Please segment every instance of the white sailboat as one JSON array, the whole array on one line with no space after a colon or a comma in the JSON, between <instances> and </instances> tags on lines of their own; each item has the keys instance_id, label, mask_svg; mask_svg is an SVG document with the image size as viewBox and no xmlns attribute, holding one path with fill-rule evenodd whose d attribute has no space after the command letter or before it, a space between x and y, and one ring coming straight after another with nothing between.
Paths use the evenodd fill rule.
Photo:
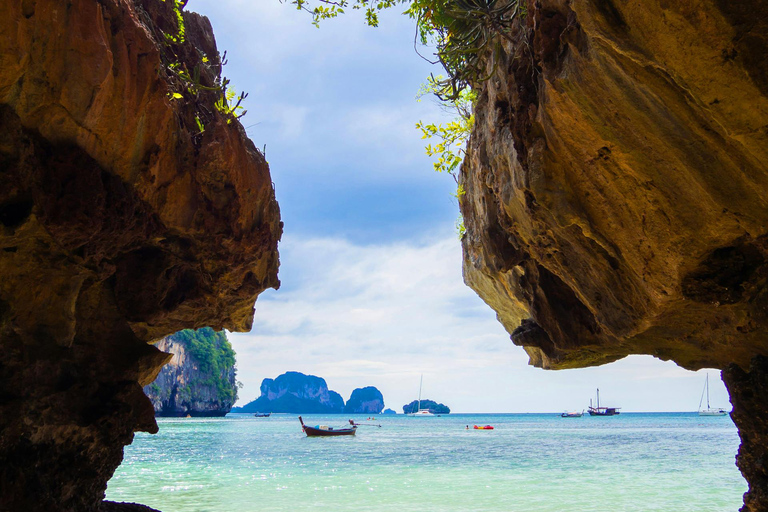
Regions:
<instances>
[{"instance_id":1,"label":"white sailboat","mask_svg":"<svg viewBox=\"0 0 768 512\"><path fill-rule=\"evenodd\" d=\"M418 405L417 412L413 413L409 413L408 416L420 417L433 416L435 415L428 409L421 409L421 396L423 380L423 373L420 379L420 385L418 401Z\"/></svg>"},{"instance_id":2,"label":"white sailboat","mask_svg":"<svg viewBox=\"0 0 768 512\"><path fill-rule=\"evenodd\" d=\"M708 378L708 374L706 374L705 385L699 405L698 412L699 416L722 416L727 414L726 410L722 408L712 408L710 405L709 395ZM701 406L706 393L707 404L707 408L702 410Z\"/></svg>"}]
</instances>

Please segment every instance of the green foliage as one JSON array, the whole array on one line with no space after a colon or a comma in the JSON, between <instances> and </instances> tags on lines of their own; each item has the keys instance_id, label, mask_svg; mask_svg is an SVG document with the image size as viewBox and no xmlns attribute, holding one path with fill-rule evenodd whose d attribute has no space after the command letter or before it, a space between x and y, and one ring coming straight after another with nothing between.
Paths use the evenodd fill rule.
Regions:
<instances>
[{"instance_id":1,"label":"green foliage","mask_svg":"<svg viewBox=\"0 0 768 512\"><path fill-rule=\"evenodd\" d=\"M435 46L437 59L447 73L447 77L439 81L439 86L435 92L440 98L451 101L459 99L462 91L488 78L488 74L484 68L484 58L490 52L500 51L501 38L514 43L510 30L514 19L526 16L526 0L412 0L406 14L417 20L418 35L422 44L431 44Z\"/></svg>"},{"instance_id":2,"label":"green foliage","mask_svg":"<svg viewBox=\"0 0 768 512\"><path fill-rule=\"evenodd\" d=\"M170 42L179 43L185 43L185 26L182 11L188 0L170 0L173 4L173 9L177 22L177 34L165 34L166 40ZM163 0L164 2L168 0Z\"/></svg>"},{"instance_id":3,"label":"green foliage","mask_svg":"<svg viewBox=\"0 0 768 512\"><path fill-rule=\"evenodd\" d=\"M470 89L463 89L456 100L443 100L444 107L453 112L456 116L453 121L443 124L427 124L421 121L416 124L416 128L422 131L422 139L437 139L436 144L428 143L425 149L428 156L438 157L433 163L435 171L444 172L452 176L457 184L457 189L454 195L459 201L466 192L463 186L458 183L457 172L466 155L467 144L474 122L473 107L477 97L476 92ZM440 86L441 77L429 77L427 83L423 85L419 93L419 98L428 93L434 93ZM466 231L463 218L460 214L456 222L456 228L459 239L463 238Z\"/></svg>"},{"instance_id":4,"label":"green foliage","mask_svg":"<svg viewBox=\"0 0 768 512\"><path fill-rule=\"evenodd\" d=\"M182 90L169 93L169 99L174 100L186 98L198 101L201 92L210 91L218 93L218 97L214 105L219 112L225 115L227 124L231 123L233 119L241 119L246 113L241 103L249 95L243 91L239 95L229 86L230 82L226 77L217 76L213 86L202 85L201 76L201 65L206 67L212 62L208 55L200 55L199 64L189 65L178 57L184 53L180 51L180 47L186 40L186 31L182 9L187 5L187 0L161 0L165 2L172 2L174 14L176 18L176 33L161 33L165 41L164 55L169 73L177 78ZM200 134L204 131L204 121L205 115L202 109L198 111L194 119ZM216 59L222 68L226 63L226 51L223 56L216 55Z\"/></svg>"},{"instance_id":5,"label":"green foliage","mask_svg":"<svg viewBox=\"0 0 768 512\"><path fill-rule=\"evenodd\" d=\"M444 105L456 114L454 120L444 124L429 124L419 121L415 126L422 132L422 139L438 139L435 144L430 143L425 147L427 155L437 157L433 165L436 172L445 172L456 178L455 174L464 158L466 150L466 145L474 123L474 116L472 112L473 105L476 99L476 92L465 88L455 100L445 100ZM441 77L430 77L419 93L419 97L429 93L435 93L441 87L440 83ZM457 198L461 194L457 192Z\"/></svg>"},{"instance_id":6,"label":"green foliage","mask_svg":"<svg viewBox=\"0 0 768 512\"><path fill-rule=\"evenodd\" d=\"M370 26L378 26L378 12L399 5L406 5L405 14L416 20L418 40L425 45L433 45L436 50L436 62L442 65L448 76L442 80L436 92L442 99L457 100L463 90L487 78L483 65L483 57L490 51L499 51L501 37L515 43L510 32L511 23L515 18L526 16L526 0L280 0L287 1L298 9L309 12L312 16L312 23L317 27L321 21L342 15L347 7L365 11L366 21Z\"/></svg>"},{"instance_id":7,"label":"green foliage","mask_svg":"<svg viewBox=\"0 0 768 512\"><path fill-rule=\"evenodd\" d=\"M297 10L303 10L309 12L312 16L312 24L318 27L321 21L337 17L345 12L345 8L350 7L355 10L364 10L367 24L373 27L378 26L378 13L382 10L392 7L399 4L407 3L407 0L319 0L315 3L310 0L290 0L290 4L295 5Z\"/></svg>"},{"instance_id":8,"label":"green foliage","mask_svg":"<svg viewBox=\"0 0 768 512\"><path fill-rule=\"evenodd\" d=\"M456 229L456 230L459 240L462 240L466 233L466 227L464 221L463 215L461 214L460 213L455 225Z\"/></svg>"},{"instance_id":9,"label":"green foliage","mask_svg":"<svg viewBox=\"0 0 768 512\"><path fill-rule=\"evenodd\" d=\"M235 354L224 332L217 332L209 327L196 330L184 330L177 333L173 336L182 343L192 358L197 361L199 370L205 377L200 384L215 387L220 401L235 402L237 394L237 388L230 383L228 376L231 369L235 363Z\"/></svg>"},{"instance_id":10,"label":"green foliage","mask_svg":"<svg viewBox=\"0 0 768 512\"><path fill-rule=\"evenodd\" d=\"M222 90L226 89L226 93L221 96L215 105L218 111L227 116L228 116L227 123L229 124L232 119L238 119L245 115L247 112L241 104L241 103L249 94L242 91L238 96L234 88L228 87L229 81L228 79L224 78L222 82Z\"/></svg>"}]
</instances>

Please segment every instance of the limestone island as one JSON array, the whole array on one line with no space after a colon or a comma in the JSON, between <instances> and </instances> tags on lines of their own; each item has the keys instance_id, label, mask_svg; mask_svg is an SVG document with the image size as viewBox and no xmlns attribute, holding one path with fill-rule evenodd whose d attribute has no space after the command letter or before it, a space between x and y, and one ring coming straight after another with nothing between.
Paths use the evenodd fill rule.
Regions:
<instances>
[{"instance_id":1,"label":"limestone island","mask_svg":"<svg viewBox=\"0 0 768 512\"><path fill-rule=\"evenodd\" d=\"M224 331L217 332L208 327L197 330L183 330L163 338L156 344L157 348L172 355L170 362L163 367L154 382L143 388L152 403L156 416L174 417L199 416L224 416L230 411L237 398L237 385L235 377L235 354Z\"/></svg>"},{"instance_id":2,"label":"limestone island","mask_svg":"<svg viewBox=\"0 0 768 512\"><path fill-rule=\"evenodd\" d=\"M377 388L371 386L354 390L351 395L349 401L346 405L341 395L335 391L329 389L325 379L312 375L307 375L300 372L290 371L279 376L275 379L267 378L263 380L260 388L261 396L242 407L234 407L231 412L240 413L252 413L259 412L263 413L324 414L348 413L379 414L384 408L383 396Z\"/></svg>"},{"instance_id":3,"label":"limestone island","mask_svg":"<svg viewBox=\"0 0 768 512\"><path fill-rule=\"evenodd\" d=\"M344 413L379 414L384 408L383 395L376 387L368 386L367 387L354 389L344 408Z\"/></svg>"}]
</instances>

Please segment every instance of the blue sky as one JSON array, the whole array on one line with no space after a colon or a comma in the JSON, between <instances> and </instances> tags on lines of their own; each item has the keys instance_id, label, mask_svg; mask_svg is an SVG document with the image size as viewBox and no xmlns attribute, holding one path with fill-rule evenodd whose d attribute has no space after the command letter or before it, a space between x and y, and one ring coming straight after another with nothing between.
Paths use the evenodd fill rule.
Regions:
<instances>
[{"instance_id":1,"label":"blue sky","mask_svg":"<svg viewBox=\"0 0 768 512\"><path fill-rule=\"evenodd\" d=\"M278 0L194 0L186 7L210 17L220 50L227 50L228 62L224 73L237 89L250 92L244 103L249 113L241 120L257 147L265 147L285 227L281 251L280 291L268 290L257 300L253 332L229 335L238 355L241 404L258 397L261 380L291 370L319 375L346 399L354 388L373 384L382 391L387 405L401 412L402 405L416 398L420 374L424 375L424 397L448 404L455 412L544 412L586 408L597 386L605 403L633 411L675 411L696 410L705 376L650 357L632 357L604 367L554 372L531 368L522 349L514 346L492 312L461 280L461 249L454 226L458 214L452 178L434 172L414 123L447 119L437 103L427 98L415 101L420 85L430 73L441 72L415 53L413 21L394 12L383 14L379 29L367 28L359 11L313 28L307 15ZM728 396L715 371L710 371L712 405L728 406Z\"/></svg>"}]
</instances>

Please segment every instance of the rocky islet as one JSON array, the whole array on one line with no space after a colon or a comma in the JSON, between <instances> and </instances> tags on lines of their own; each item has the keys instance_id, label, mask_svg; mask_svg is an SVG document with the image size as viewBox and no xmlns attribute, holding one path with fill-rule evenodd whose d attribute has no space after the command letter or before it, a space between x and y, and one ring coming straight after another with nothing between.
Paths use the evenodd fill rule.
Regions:
<instances>
[{"instance_id":1,"label":"rocky islet","mask_svg":"<svg viewBox=\"0 0 768 512\"><path fill-rule=\"evenodd\" d=\"M196 330L185 330L163 338L155 345L161 351L172 354L172 358L162 369L153 383L143 388L152 403L156 416L167 417L207 417L224 416L229 412L237 399L237 387L235 361L235 354L224 332L217 332L208 327Z\"/></svg>"}]
</instances>

